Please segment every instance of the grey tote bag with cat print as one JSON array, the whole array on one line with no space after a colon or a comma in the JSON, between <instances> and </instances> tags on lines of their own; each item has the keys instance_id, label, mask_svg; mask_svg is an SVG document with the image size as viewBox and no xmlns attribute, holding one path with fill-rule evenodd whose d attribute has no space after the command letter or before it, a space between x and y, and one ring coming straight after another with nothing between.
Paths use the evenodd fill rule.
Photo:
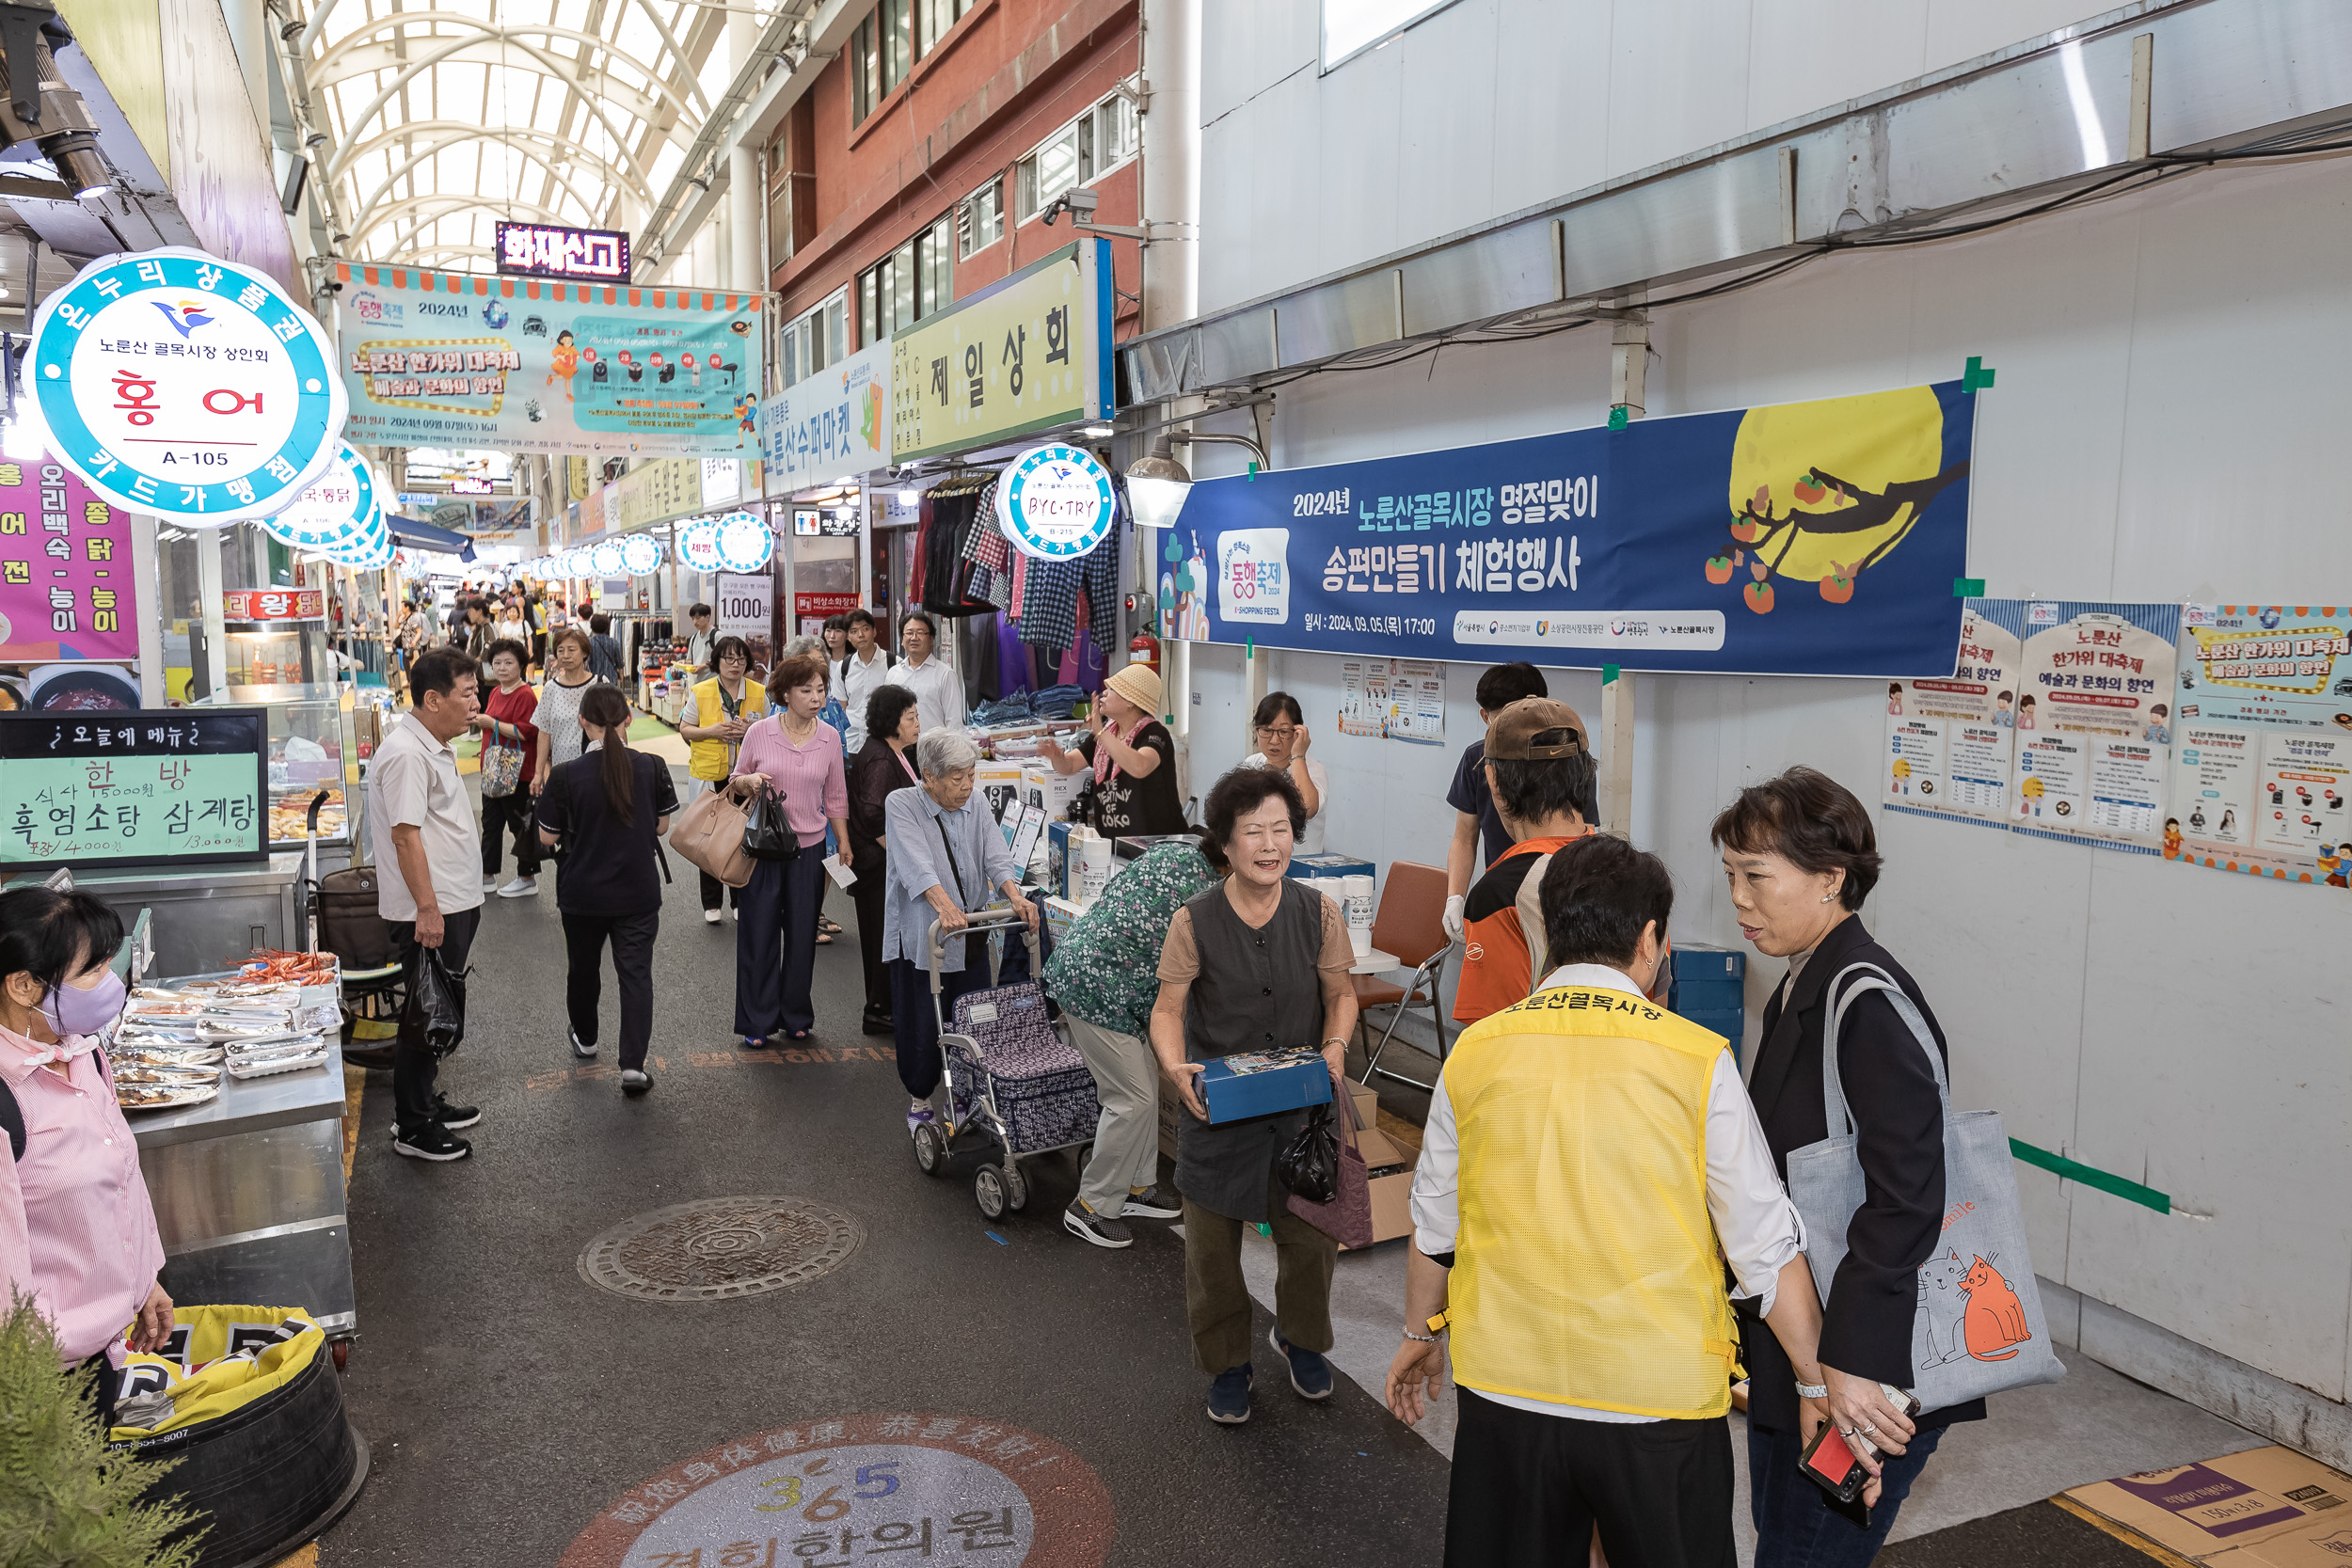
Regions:
<instances>
[{"instance_id":1,"label":"grey tote bag with cat print","mask_svg":"<svg viewBox=\"0 0 2352 1568\"><path fill-rule=\"evenodd\" d=\"M1861 994L1883 991L1929 1059L1942 1103L1946 1170L1945 1220L1935 1248L1919 1272L1919 1296L1913 1335L1914 1391L1926 1411L1946 1408L2010 1388L2058 1381L2065 1370L2051 1343L2026 1242L2010 1145L1997 1111L1953 1112L1943 1058L1917 1007L1883 970L1856 963L1831 981L1822 1051L1824 1106L1828 1138L1791 1152L1787 1163L1789 1192L1807 1227L1809 1267L1824 1302L1846 1251L1849 1224L1867 1197L1852 1117L1842 1091L1836 1046L1847 1010Z\"/></svg>"}]
</instances>

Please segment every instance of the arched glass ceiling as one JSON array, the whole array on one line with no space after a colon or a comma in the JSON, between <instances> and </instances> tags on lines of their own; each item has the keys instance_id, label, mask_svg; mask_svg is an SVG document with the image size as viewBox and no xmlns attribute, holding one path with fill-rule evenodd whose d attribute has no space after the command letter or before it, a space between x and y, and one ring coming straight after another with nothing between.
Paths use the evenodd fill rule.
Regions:
<instances>
[{"instance_id":1,"label":"arched glass ceiling","mask_svg":"<svg viewBox=\"0 0 2352 1568\"><path fill-rule=\"evenodd\" d=\"M313 105L333 141L326 166L344 239L337 251L351 260L491 272L495 224L500 217L580 226L634 228L658 201L734 73L727 40L730 7L755 12L763 31L776 0L444 0L423 7L394 0L319 0L306 69Z\"/></svg>"}]
</instances>

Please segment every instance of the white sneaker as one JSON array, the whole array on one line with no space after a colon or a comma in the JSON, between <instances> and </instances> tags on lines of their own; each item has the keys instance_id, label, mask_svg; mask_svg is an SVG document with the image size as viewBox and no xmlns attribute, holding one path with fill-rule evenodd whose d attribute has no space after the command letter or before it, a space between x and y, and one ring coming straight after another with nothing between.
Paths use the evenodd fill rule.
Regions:
<instances>
[{"instance_id":1,"label":"white sneaker","mask_svg":"<svg viewBox=\"0 0 2352 1568\"><path fill-rule=\"evenodd\" d=\"M720 924L724 917L723 910L709 909L703 911L703 917L706 923L712 924Z\"/></svg>"},{"instance_id":2,"label":"white sneaker","mask_svg":"<svg viewBox=\"0 0 2352 1568\"><path fill-rule=\"evenodd\" d=\"M730 918L739 922L739 906L731 904L728 911Z\"/></svg>"},{"instance_id":3,"label":"white sneaker","mask_svg":"<svg viewBox=\"0 0 2352 1568\"><path fill-rule=\"evenodd\" d=\"M495 891L499 885L497 878L494 874L485 874L482 886L485 892Z\"/></svg>"},{"instance_id":4,"label":"white sneaker","mask_svg":"<svg viewBox=\"0 0 2352 1568\"><path fill-rule=\"evenodd\" d=\"M498 891L498 895L503 898L514 898L534 896L538 890L537 876L519 876Z\"/></svg>"}]
</instances>

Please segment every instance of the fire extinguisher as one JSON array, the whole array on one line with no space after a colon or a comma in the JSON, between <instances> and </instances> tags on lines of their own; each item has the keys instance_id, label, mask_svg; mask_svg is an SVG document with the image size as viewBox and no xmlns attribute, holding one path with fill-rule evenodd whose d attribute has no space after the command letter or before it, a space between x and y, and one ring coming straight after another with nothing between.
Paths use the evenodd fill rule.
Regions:
<instances>
[{"instance_id":1,"label":"fire extinguisher","mask_svg":"<svg viewBox=\"0 0 2352 1568\"><path fill-rule=\"evenodd\" d=\"M1147 664L1155 675L1160 674L1160 642L1149 630L1137 632L1129 645L1130 661Z\"/></svg>"}]
</instances>

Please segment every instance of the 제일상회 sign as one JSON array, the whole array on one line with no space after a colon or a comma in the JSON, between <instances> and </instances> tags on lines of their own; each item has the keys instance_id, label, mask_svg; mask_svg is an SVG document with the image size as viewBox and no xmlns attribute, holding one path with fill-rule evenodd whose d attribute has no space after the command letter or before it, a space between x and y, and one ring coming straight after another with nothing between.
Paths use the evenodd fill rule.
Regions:
<instances>
[{"instance_id":1,"label":"\uc81c\uc77c\uc0c1\ud68c sign","mask_svg":"<svg viewBox=\"0 0 2352 1568\"><path fill-rule=\"evenodd\" d=\"M190 249L167 247L95 261L42 304L26 369L56 454L109 502L185 525L210 527L272 515L295 498L333 461L348 407L325 330L264 275Z\"/></svg>"},{"instance_id":2,"label":"\uc81c\uc77c\uc0c1\ud68c sign","mask_svg":"<svg viewBox=\"0 0 2352 1568\"><path fill-rule=\"evenodd\" d=\"M113 711L103 715L0 714L0 867L71 863L77 869L130 863L209 863L265 858L267 851L266 713L258 709Z\"/></svg>"},{"instance_id":3,"label":"\uc81c\uc77c\uc0c1\ud68c sign","mask_svg":"<svg viewBox=\"0 0 2352 1568\"><path fill-rule=\"evenodd\" d=\"M1188 639L1375 656L1712 673L1912 676L1949 673L1963 609L1952 584L1965 574L1974 396L1957 382L1821 401L1678 417L1363 462L1206 480L1193 484L1166 547L1161 600L1175 607L1174 633Z\"/></svg>"},{"instance_id":4,"label":"\uc81c\uc77c\uc0c1\ud68c sign","mask_svg":"<svg viewBox=\"0 0 2352 1568\"><path fill-rule=\"evenodd\" d=\"M967 451L1072 421L1103 418L1115 408L1110 345L1112 273L1108 240L1092 237L1058 250L900 331L890 341L892 456L899 464L935 454Z\"/></svg>"}]
</instances>

